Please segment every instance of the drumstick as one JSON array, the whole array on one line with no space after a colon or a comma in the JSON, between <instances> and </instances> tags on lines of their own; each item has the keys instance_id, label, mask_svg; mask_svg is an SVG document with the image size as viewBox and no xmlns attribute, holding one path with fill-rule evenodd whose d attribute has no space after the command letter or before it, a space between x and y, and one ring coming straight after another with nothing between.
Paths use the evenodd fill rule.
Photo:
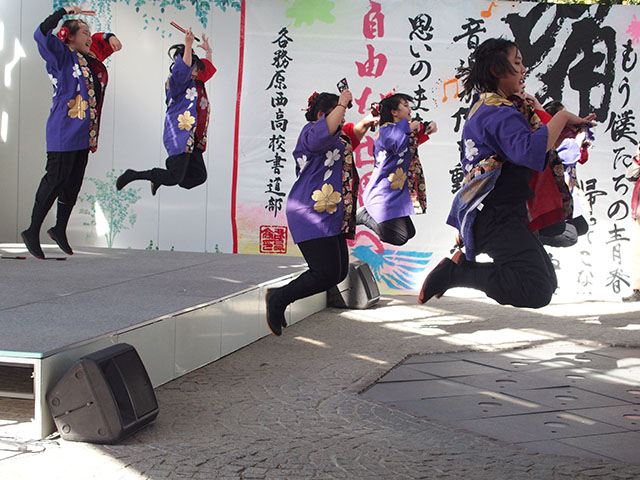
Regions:
<instances>
[{"instance_id":1,"label":"drumstick","mask_svg":"<svg viewBox=\"0 0 640 480\"><path fill-rule=\"evenodd\" d=\"M184 33L186 34L188 32L184 28L180 26L176 23L172 21L170 23L171 27L172 26ZM194 39L199 42L200 42L200 39L198 37L194 36Z\"/></svg>"}]
</instances>

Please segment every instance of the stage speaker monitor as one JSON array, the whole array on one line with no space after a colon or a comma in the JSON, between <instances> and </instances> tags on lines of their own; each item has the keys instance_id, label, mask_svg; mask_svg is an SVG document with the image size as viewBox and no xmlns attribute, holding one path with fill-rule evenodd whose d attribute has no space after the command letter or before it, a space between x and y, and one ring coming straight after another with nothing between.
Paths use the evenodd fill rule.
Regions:
<instances>
[{"instance_id":1,"label":"stage speaker monitor","mask_svg":"<svg viewBox=\"0 0 640 480\"><path fill-rule=\"evenodd\" d=\"M119 343L79 359L50 391L46 395L47 403L61 437L66 440L79 441L94 443L115 443L153 421L158 414L158 406L154 391L144 366L135 348L127 343Z\"/></svg>"},{"instance_id":2,"label":"stage speaker monitor","mask_svg":"<svg viewBox=\"0 0 640 480\"><path fill-rule=\"evenodd\" d=\"M328 290L328 303L329 307L356 309L366 309L376 304L379 300L380 294L376 280L368 264L363 261L359 260L349 264L349 271L346 279L336 286Z\"/></svg>"}]
</instances>

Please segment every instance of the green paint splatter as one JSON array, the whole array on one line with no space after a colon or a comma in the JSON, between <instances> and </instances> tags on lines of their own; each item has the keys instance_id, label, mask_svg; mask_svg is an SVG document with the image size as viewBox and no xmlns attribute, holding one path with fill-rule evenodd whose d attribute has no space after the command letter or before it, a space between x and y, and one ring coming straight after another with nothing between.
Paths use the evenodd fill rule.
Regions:
<instances>
[{"instance_id":1,"label":"green paint splatter","mask_svg":"<svg viewBox=\"0 0 640 480\"><path fill-rule=\"evenodd\" d=\"M292 6L286 10L286 17L289 18L295 19L294 27L298 27L305 23L310 26L317 20L326 23L331 24L335 22L335 17L331 12L335 6L335 2L328 0L295 0Z\"/></svg>"},{"instance_id":2,"label":"green paint splatter","mask_svg":"<svg viewBox=\"0 0 640 480\"><path fill-rule=\"evenodd\" d=\"M89 208L80 208L79 213L89 216L90 220L82 224L86 226L96 226L96 204L98 202L110 229L105 234L108 248L112 248L115 238L121 231L129 229L136 223L137 217L130 209L141 197L137 194L141 189L128 188L118 191L115 185L118 176L113 168L111 171L106 171L105 180L91 177L86 178L95 185L95 194L85 194L80 196L80 201L88 204Z\"/></svg>"}]
</instances>

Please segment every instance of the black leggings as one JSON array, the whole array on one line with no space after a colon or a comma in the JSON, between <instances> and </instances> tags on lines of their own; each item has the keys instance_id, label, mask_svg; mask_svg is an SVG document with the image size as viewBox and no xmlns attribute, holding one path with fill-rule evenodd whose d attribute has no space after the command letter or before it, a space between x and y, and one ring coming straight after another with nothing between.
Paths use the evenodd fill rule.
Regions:
<instances>
[{"instance_id":1,"label":"black leggings","mask_svg":"<svg viewBox=\"0 0 640 480\"><path fill-rule=\"evenodd\" d=\"M395 218L379 223L372 218L366 210L360 212L361 223L374 231L381 241L398 246L406 244L409 240L415 236L416 232L415 228L409 216Z\"/></svg>"},{"instance_id":2,"label":"black leggings","mask_svg":"<svg viewBox=\"0 0 640 480\"><path fill-rule=\"evenodd\" d=\"M203 151L195 147L192 153L185 152L177 155L172 155L166 159L166 169L156 168L151 170L150 179L155 184L169 186L178 185L183 188L190 189L202 184L206 181L207 177L206 167L203 158Z\"/></svg>"},{"instance_id":3,"label":"black leggings","mask_svg":"<svg viewBox=\"0 0 640 480\"><path fill-rule=\"evenodd\" d=\"M499 303L522 307L539 308L548 304L557 286L557 280L554 268L548 255L540 242L527 226L527 213L525 205L505 206L495 207L486 205L478 214L474 223L474 230L477 252L487 254L493 258L493 263L482 263L471 261L464 261L455 271L453 282L456 286L472 287L483 291Z\"/></svg>"},{"instance_id":4,"label":"black leggings","mask_svg":"<svg viewBox=\"0 0 640 480\"><path fill-rule=\"evenodd\" d=\"M39 231L41 225L56 199L58 200L58 219L64 229L68 220L81 188L88 160L89 148L84 150L63 152L47 152L46 173L41 180L35 196L35 200L32 212L30 227Z\"/></svg>"},{"instance_id":5,"label":"black leggings","mask_svg":"<svg viewBox=\"0 0 640 480\"><path fill-rule=\"evenodd\" d=\"M279 293L283 302L287 305L297 300L325 291L344 280L348 274L349 262L349 253L345 236L341 234L336 236L327 237L300 242L298 245L307 263L309 269L280 289Z\"/></svg>"}]
</instances>

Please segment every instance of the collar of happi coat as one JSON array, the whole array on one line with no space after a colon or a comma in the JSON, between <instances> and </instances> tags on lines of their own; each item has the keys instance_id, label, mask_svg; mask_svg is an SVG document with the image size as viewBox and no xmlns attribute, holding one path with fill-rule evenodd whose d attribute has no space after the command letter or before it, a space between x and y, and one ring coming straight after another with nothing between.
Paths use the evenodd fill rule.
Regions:
<instances>
[{"instance_id":1,"label":"collar of happi coat","mask_svg":"<svg viewBox=\"0 0 640 480\"><path fill-rule=\"evenodd\" d=\"M471 118L482 105L495 106L502 106L500 105L512 106L513 102L506 98L494 92L484 92L479 94L476 101L469 112L467 120Z\"/></svg>"},{"instance_id":2,"label":"collar of happi coat","mask_svg":"<svg viewBox=\"0 0 640 480\"><path fill-rule=\"evenodd\" d=\"M86 57L78 51L76 51L79 65L87 87L88 102L90 110L90 133L89 144L91 151L96 151L97 149L98 130L97 117L97 101L93 76Z\"/></svg>"},{"instance_id":3,"label":"collar of happi coat","mask_svg":"<svg viewBox=\"0 0 640 480\"><path fill-rule=\"evenodd\" d=\"M355 238L356 226L355 216L357 208L359 185L359 177L353 156L353 147L349 136L345 134L341 131L340 140L344 147L342 167L342 185L343 215L342 232L348 240Z\"/></svg>"}]
</instances>

